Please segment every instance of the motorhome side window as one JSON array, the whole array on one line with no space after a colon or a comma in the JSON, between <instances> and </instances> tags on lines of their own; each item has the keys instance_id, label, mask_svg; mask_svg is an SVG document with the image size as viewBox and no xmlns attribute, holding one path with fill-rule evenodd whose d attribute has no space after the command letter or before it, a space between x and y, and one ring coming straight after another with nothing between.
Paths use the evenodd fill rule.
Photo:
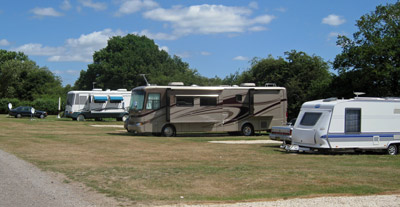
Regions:
<instances>
[{"instance_id":1,"label":"motorhome side window","mask_svg":"<svg viewBox=\"0 0 400 207\"><path fill-rule=\"evenodd\" d=\"M300 123L300 125L307 126L314 126L319 119L322 113L314 112L305 112L302 119Z\"/></svg>"},{"instance_id":2,"label":"motorhome side window","mask_svg":"<svg viewBox=\"0 0 400 207\"><path fill-rule=\"evenodd\" d=\"M361 109L357 108L359 109L345 109L345 132L348 133L357 133L361 132Z\"/></svg>"},{"instance_id":3,"label":"motorhome side window","mask_svg":"<svg viewBox=\"0 0 400 207\"><path fill-rule=\"evenodd\" d=\"M160 107L160 94L156 93L149 93L146 106L146 109L153 110L159 109Z\"/></svg>"},{"instance_id":4,"label":"motorhome side window","mask_svg":"<svg viewBox=\"0 0 400 207\"><path fill-rule=\"evenodd\" d=\"M217 97L200 97L200 106L217 106Z\"/></svg>"},{"instance_id":5,"label":"motorhome side window","mask_svg":"<svg viewBox=\"0 0 400 207\"><path fill-rule=\"evenodd\" d=\"M176 99L176 105L179 106L184 106L182 107L189 106L193 106L194 104L194 97L181 97L177 96Z\"/></svg>"}]
</instances>

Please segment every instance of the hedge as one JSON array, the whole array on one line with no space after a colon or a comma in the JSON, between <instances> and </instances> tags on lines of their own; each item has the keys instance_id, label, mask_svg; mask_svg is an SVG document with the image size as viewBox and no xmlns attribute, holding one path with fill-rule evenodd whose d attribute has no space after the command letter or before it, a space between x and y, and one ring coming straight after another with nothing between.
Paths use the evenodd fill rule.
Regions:
<instances>
[{"instance_id":1,"label":"hedge","mask_svg":"<svg viewBox=\"0 0 400 207\"><path fill-rule=\"evenodd\" d=\"M37 99L33 101L29 101L21 100L23 101L14 98L10 99L11 98L4 98L0 99L0 113L3 114L8 114L9 110L8 109L8 103L12 103L13 107L14 108L15 108L19 106L31 106L38 110L46 111L48 114L52 114L54 115L58 113L58 99L42 98ZM61 107L61 111L65 110L64 109L64 104L62 104Z\"/></svg>"}]
</instances>

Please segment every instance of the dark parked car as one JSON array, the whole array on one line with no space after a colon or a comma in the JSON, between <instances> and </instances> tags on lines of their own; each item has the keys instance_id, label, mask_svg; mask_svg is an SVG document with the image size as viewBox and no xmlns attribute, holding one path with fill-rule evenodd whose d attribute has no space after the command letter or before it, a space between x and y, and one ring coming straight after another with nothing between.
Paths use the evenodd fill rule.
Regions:
<instances>
[{"instance_id":1,"label":"dark parked car","mask_svg":"<svg viewBox=\"0 0 400 207\"><path fill-rule=\"evenodd\" d=\"M16 118L20 118L25 116L26 117L31 117L31 111L32 107L28 106L20 106L18 107L10 110L9 113L10 116L15 116ZM47 112L38 110L35 110L34 116L40 118L45 118L47 116Z\"/></svg>"}]
</instances>

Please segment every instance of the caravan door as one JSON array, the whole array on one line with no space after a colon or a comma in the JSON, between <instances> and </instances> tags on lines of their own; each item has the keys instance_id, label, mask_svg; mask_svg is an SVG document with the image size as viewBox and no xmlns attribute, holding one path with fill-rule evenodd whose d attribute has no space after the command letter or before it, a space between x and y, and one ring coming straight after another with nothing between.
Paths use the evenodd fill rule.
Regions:
<instances>
[{"instance_id":1,"label":"caravan door","mask_svg":"<svg viewBox=\"0 0 400 207\"><path fill-rule=\"evenodd\" d=\"M293 130L292 141L300 145L303 144L310 145L316 145L321 136L326 135L329 123L331 112L331 110L311 110L309 111L301 111L298 118L299 121L297 121Z\"/></svg>"}]
</instances>

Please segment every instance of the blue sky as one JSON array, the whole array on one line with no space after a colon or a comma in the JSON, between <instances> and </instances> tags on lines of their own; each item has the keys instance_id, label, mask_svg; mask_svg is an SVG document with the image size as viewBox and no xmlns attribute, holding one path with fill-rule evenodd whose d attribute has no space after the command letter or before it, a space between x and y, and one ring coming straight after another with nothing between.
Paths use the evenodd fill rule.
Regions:
<instances>
[{"instance_id":1,"label":"blue sky","mask_svg":"<svg viewBox=\"0 0 400 207\"><path fill-rule=\"evenodd\" d=\"M250 65L249 61L255 57L265 58L270 54L275 57L284 56L284 52L292 50L303 51L309 54L321 56L325 61L331 61L342 51L335 43L338 34L350 36L357 30L355 23L362 15L374 11L377 5L397 2L393 0L286 0L274 1L270 0L256 1L223 0L219 1L203 0L170 1L150 0L71 0L47 1L43 0L31 1L17 0L13 1L3 1L0 5L0 49L22 51L40 66L45 66L62 78L63 84L74 84L81 70L86 70L92 59L93 52L105 47L109 38L116 35L136 34L145 35L154 40L160 49L166 50L170 55L180 56L193 69L197 69L201 75L208 77L218 76L222 78L234 72L246 70Z\"/></svg>"}]
</instances>

